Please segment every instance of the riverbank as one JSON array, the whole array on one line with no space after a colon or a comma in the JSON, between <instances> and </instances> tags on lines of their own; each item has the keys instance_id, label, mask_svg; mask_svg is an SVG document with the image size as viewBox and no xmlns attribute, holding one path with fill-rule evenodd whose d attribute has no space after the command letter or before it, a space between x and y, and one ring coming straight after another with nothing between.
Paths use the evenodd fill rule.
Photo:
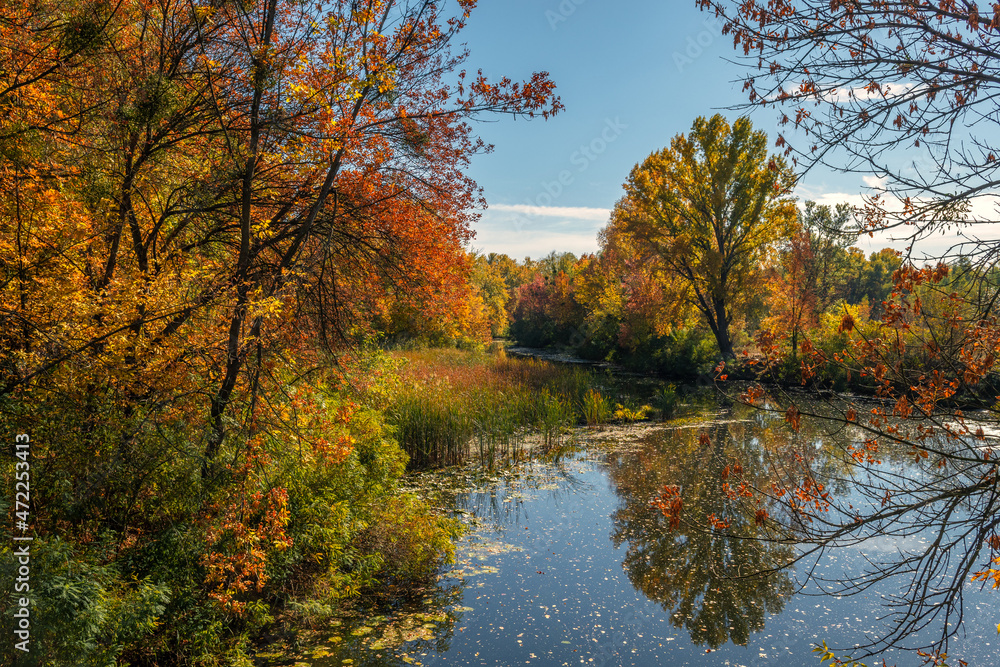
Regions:
<instances>
[{"instance_id":1,"label":"riverbank","mask_svg":"<svg viewBox=\"0 0 1000 667\"><path fill-rule=\"evenodd\" d=\"M885 578L864 596L843 595L842 585L863 574L879 541L836 547L799 569L788 565L801 553L795 543L740 538L742 533L756 534L758 506L743 507L727 498L725 472L734 460L743 461L742 478L765 486L771 479L766 457L796 439L781 417L770 418L744 406L682 407L683 417L666 421L569 429L562 444L514 466L491 472L471 466L411 474L408 485L467 526L454 560L418 598L395 607L354 607L328 622L317 620L294 641L286 640L262 657L262 666L332 667L345 664L384 667L411 665L634 665L774 665L808 667L816 664L816 645L851 647L864 638L886 635L885 601L905 592L907 581ZM827 432L820 421L804 421L801 431L818 468L834 475L846 447L859 441L851 431ZM990 664L995 620L987 613L965 620L950 655L977 664ZM675 527L651 501L665 487L683 489L684 516ZM863 501L856 488L830 483L831 501L845 507ZM992 609L992 592L965 585L965 603L969 608ZM934 528L915 529L899 547L919 551L933 539ZM878 652L889 664L916 665L912 655L885 645ZM903 452L890 464L896 473L915 470ZM704 527L710 516L729 525L710 531ZM914 643L934 634L929 630L907 638Z\"/></svg>"}]
</instances>

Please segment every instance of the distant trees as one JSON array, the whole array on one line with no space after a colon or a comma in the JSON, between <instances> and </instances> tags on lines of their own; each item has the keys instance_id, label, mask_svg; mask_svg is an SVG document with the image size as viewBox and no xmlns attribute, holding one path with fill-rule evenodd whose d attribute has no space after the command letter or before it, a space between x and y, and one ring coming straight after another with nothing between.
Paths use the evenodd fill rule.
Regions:
<instances>
[{"instance_id":1,"label":"distant trees","mask_svg":"<svg viewBox=\"0 0 1000 667\"><path fill-rule=\"evenodd\" d=\"M798 340L806 332L818 324L819 309L818 268L811 236L806 230L798 229L781 252L778 266L773 271L768 303L770 314L767 324L790 334L792 363L797 360Z\"/></svg>"},{"instance_id":2,"label":"distant trees","mask_svg":"<svg viewBox=\"0 0 1000 667\"><path fill-rule=\"evenodd\" d=\"M506 335L510 324L511 312L516 305L517 289L532 278L533 270L526 264L520 264L505 254L492 252L487 254L474 253L472 257L473 267L471 279L479 297L483 303L492 336L496 337Z\"/></svg>"},{"instance_id":3,"label":"distant trees","mask_svg":"<svg viewBox=\"0 0 1000 667\"><path fill-rule=\"evenodd\" d=\"M575 294L577 270L590 260L585 258L579 260L571 253L553 253L531 264L533 270L529 279L517 288L515 295L515 305L512 311L511 335L521 343L536 347L557 343L572 344L579 331L584 319L584 311Z\"/></svg>"},{"instance_id":4,"label":"distant trees","mask_svg":"<svg viewBox=\"0 0 1000 667\"><path fill-rule=\"evenodd\" d=\"M474 282L483 301L496 304L488 308L494 332L503 331L517 343L529 346L563 346L588 359L612 360L638 370L655 371L675 378L691 378L708 373L720 359L719 343L697 305L688 280L674 270L668 260L614 218L600 234L601 251L578 258L570 253L552 253L538 260L515 261L505 255L477 256ZM760 254L748 281L731 287L739 316L730 329L733 348L757 354L757 335L765 332L784 359L779 376L799 382L799 351L803 343L835 353L843 351L847 339L838 327L845 312L851 312L859 323L880 318L892 290L892 273L904 265L899 253L888 248L869 255L850 245L858 237L849 230L854 212L846 203L833 207L805 201L785 237ZM848 381L847 373L836 375L840 383Z\"/></svg>"},{"instance_id":5,"label":"distant trees","mask_svg":"<svg viewBox=\"0 0 1000 667\"><path fill-rule=\"evenodd\" d=\"M862 251L850 245L858 236L849 229L853 211L845 203L832 207L807 201L799 214L794 234L780 246L769 270L766 315L762 323L764 327L788 338L792 368L797 362L799 341L819 327L822 314L838 311L837 304L868 305L868 311L878 318L883 312L882 302L889 298L892 288L892 274L903 264L898 252L889 248L873 253L866 259Z\"/></svg>"},{"instance_id":6,"label":"distant trees","mask_svg":"<svg viewBox=\"0 0 1000 667\"><path fill-rule=\"evenodd\" d=\"M745 310L750 285L759 278L762 265L775 243L791 234L796 211L790 193L795 178L780 157L768 155L766 134L754 130L749 120L741 117L732 126L719 114L709 119L697 118L689 134L676 136L669 147L654 153L632 171L625 186L625 196L617 203L610 222L634 238L647 254L656 256L666 269L687 284L686 297L701 314L715 337L720 352L725 359L735 357L730 326Z\"/></svg>"}]
</instances>

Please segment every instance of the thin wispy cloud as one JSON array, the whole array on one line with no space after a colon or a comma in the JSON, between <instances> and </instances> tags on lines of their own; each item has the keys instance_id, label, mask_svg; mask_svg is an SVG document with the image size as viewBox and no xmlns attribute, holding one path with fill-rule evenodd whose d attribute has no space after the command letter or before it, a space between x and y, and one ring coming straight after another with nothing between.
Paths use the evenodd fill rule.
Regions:
<instances>
[{"instance_id":1,"label":"thin wispy cloud","mask_svg":"<svg viewBox=\"0 0 1000 667\"><path fill-rule=\"evenodd\" d=\"M490 204L488 210L496 212L506 212L524 215L565 218L605 222L610 218L611 210L602 208L576 207L540 206L521 204L511 205L505 204Z\"/></svg>"}]
</instances>

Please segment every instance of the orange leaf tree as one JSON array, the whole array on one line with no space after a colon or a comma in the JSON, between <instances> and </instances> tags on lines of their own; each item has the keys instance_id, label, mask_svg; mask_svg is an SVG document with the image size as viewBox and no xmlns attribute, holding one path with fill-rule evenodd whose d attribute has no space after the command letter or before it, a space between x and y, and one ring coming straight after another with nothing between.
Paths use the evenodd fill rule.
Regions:
<instances>
[{"instance_id":1,"label":"orange leaf tree","mask_svg":"<svg viewBox=\"0 0 1000 667\"><path fill-rule=\"evenodd\" d=\"M7 428L30 432L36 441L36 529L119 555L149 545L140 537L172 535L178 526L195 526L209 551L200 559L205 585L230 613L247 609L273 562L307 557L284 531L301 520L308 484L331 486L320 471L360 466L359 446L376 447L365 465L373 481L398 475L398 457L386 449L377 420L366 417L347 435L332 412L333 398L313 395L319 414L308 422L282 418L313 362L363 337L394 312L420 308L427 317L463 318L468 263L463 250L479 191L464 172L471 155L486 148L468 123L482 114L548 115L561 109L546 73L518 82L461 71L465 50L454 46L474 7L473 1L336 0L320 4L286 0L210 1L122 0L112 3L15 0L0 7L0 372L0 403ZM337 503L365 497L364 489L354 488ZM293 450L301 466L281 466Z\"/></svg>"},{"instance_id":2,"label":"orange leaf tree","mask_svg":"<svg viewBox=\"0 0 1000 667\"><path fill-rule=\"evenodd\" d=\"M316 333L331 347L390 301L456 283L476 188L462 171L470 154L483 148L465 121L478 113L549 114L560 108L544 73L523 84L457 72L464 54L448 50L475 3L460 2L458 15L448 16L443 2L338 2L318 7L297 2L181 3L130 0L100 9L42 3L15 5L3 27L18 39L6 41L0 95L16 111L2 120L8 157L2 164L10 197L4 213L5 335L4 393L23 389L70 360L83 358L95 383L119 383L123 403L147 404L179 391L209 393L205 466L214 460L225 437L225 415L238 389L252 388L265 350Z\"/></svg>"}]
</instances>

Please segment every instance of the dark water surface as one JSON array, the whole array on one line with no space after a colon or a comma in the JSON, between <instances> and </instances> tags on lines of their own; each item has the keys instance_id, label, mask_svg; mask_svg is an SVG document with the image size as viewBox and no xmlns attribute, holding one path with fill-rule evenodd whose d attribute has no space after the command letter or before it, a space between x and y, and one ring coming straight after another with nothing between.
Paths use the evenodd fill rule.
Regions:
<instances>
[{"instance_id":1,"label":"dark water surface","mask_svg":"<svg viewBox=\"0 0 1000 667\"><path fill-rule=\"evenodd\" d=\"M671 531L662 513L649 502L666 483L681 486L688 515L724 517L736 530L753 519L732 514L718 490L719 461L736 453L752 467L762 439L774 437L780 426L741 412L710 415L685 423L581 433L576 445L522 467L512 474L446 496L473 529L461 545L459 559L420 603L376 618L359 612L320 629L294 656L267 663L306 665L638 665L819 665L816 643L849 648L886 633L886 597L900 593L893 580L855 596L836 595L836 582L863 569L866 559L897 558L899 549L921 548L926 537L919 534L903 539L880 539L827 552L817 562L801 563L766 577L742 576L783 566L795 553L795 545L735 539L681 525ZM965 584L965 619L949 654L975 665L1000 665L1000 593ZM887 651L867 664L921 665L915 653ZM851 488L834 488L833 493L850 498ZM814 435L813 449L823 451L823 439ZM712 437L709 445L698 437L705 431Z\"/></svg>"}]
</instances>

